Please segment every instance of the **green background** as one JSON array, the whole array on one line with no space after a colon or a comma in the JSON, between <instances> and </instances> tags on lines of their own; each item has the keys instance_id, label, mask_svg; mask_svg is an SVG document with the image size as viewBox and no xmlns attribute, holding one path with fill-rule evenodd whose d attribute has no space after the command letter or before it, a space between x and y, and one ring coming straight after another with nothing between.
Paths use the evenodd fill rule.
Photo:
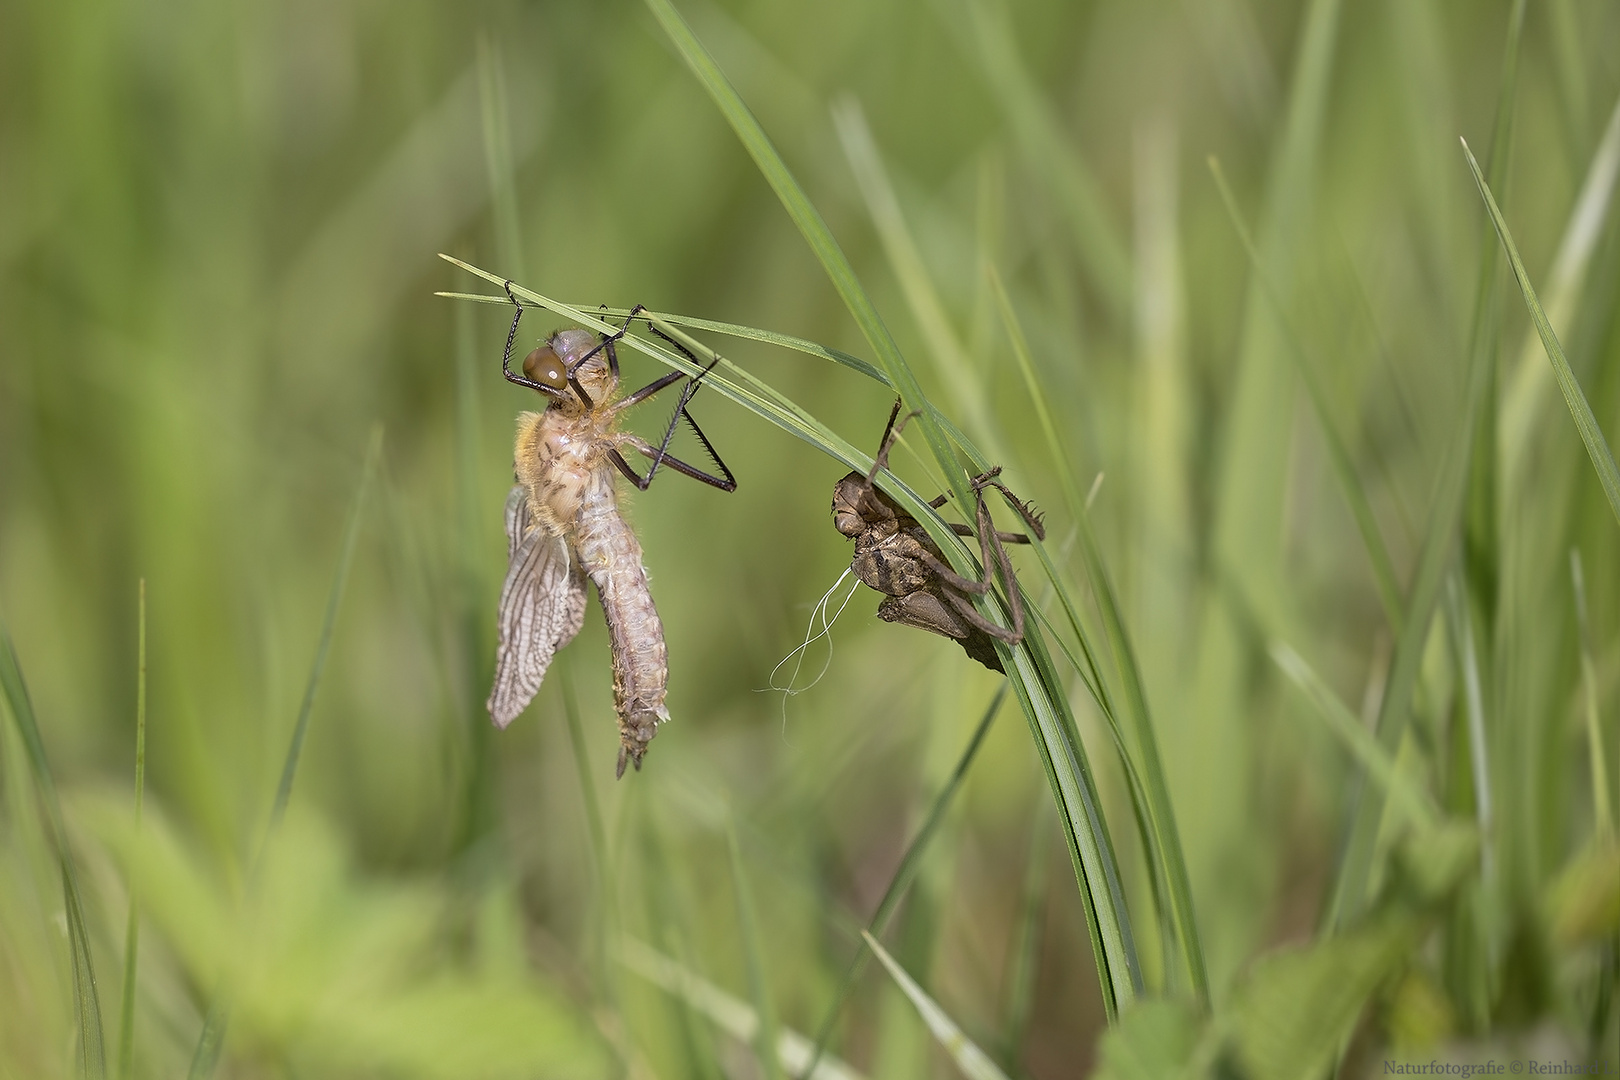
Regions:
<instances>
[{"instance_id":1,"label":"green background","mask_svg":"<svg viewBox=\"0 0 1620 1080\"><path fill-rule=\"evenodd\" d=\"M498 375L510 310L433 296L493 288L435 257L442 250L580 307L634 305L790 333L875 360L772 191L645 8L630 4L6 2L0 9L0 603L67 815L114 1071L129 882L138 881L143 925L134 1000L134 1074L182 1073L219 985L235 988L220 1076L751 1076L751 1050L617 959L629 936L813 1038L878 898L999 683L947 641L878 622L863 588L835 627L824 677L793 697L766 688L851 555L826 510L844 466L710 392L692 409L740 482L732 496L671 476L626 497L670 641L670 713L640 773L617 782L608 648L595 603L527 714L498 734L485 716L515 415L537 399ZM1529 1035L1570 1056L1612 1042L1619 868L1611 833L1620 687L1620 533L1510 276L1497 264L1478 312L1480 266L1497 242L1456 140L1507 156L1495 193L1602 431L1620 434L1620 227L1574 215L1620 94L1620 7L1576 0L1530 5L1507 81L1508 4L1244 0L995 4L844 1L681 6L840 240L928 393L1038 506L1070 594L1092 610L1061 471L1096 489L1091 513L1142 669L1190 875L1217 1022L1238 1026L1238 1068L1273 1076L1243 1019L1257 957L1328 934L1323 917L1360 786L1357 760L1271 659L1284 642L1366 723L1377 713L1397 639L1323 431L1332 424L1407 597L1426 535L1438 528L1447 567L1400 764L1448 815L1479 826L1482 852L1438 894L1410 902L1414 938L1354 997L1346 1071L1407 1051L1470 1060ZM1014 1075L1075 1076L1096 1060L1105 1022L1085 919L1029 732L1008 703L936 836L886 945L965 1031ZM22 741L9 720L0 747L0 1076L68 1075L79 1029L58 872ZM854 371L777 348L704 338L870 454L893 396ZM870 1076L955 1075L951 1062L875 965L860 980L830 1049ZM1081 684L1072 698L1122 864L1150 993L1185 994L1159 958L1152 896L1114 743ZM286 821L259 856L373 429L383 437ZM1431 522L1465 435L1466 373L1477 348L1490 369L1457 521ZM1058 428L1059 454L1044 440L985 269L1005 282ZM138 580L146 580L149 705L144 820L134 825ZM1206 164L1218 156L1272 285L1257 276ZM925 497L943 485L915 436L892 464ZM1503 87L1512 86L1512 142L1492 138ZM1570 236L1590 242L1573 276L1553 269ZM1038 562L1013 552L1033 602L1047 592ZM631 424L656 437L671 405L652 403ZM1571 552L1584 568L1585 636L1575 615ZM519 331L526 348L559 321L535 311ZM1477 678L1481 743L1469 741L1469 677ZM572 745L564 689L575 694L583 741ZM627 353L633 385L663 370ZM1476 751L1493 796L1482 815Z\"/></svg>"}]
</instances>

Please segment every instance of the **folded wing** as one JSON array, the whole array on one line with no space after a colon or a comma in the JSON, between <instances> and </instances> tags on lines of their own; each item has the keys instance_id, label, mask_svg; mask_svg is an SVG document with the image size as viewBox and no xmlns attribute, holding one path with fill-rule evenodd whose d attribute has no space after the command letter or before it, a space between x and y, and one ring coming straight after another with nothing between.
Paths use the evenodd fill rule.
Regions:
<instances>
[{"instance_id":1,"label":"folded wing","mask_svg":"<svg viewBox=\"0 0 1620 1080\"><path fill-rule=\"evenodd\" d=\"M562 536L550 534L532 521L524 488L514 487L505 506L510 563L499 602L497 655L494 684L486 706L497 726L504 728L520 714L537 692L555 652L572 640L582 625L586 600L585 575Z\"/></svg>"}]
</instances>

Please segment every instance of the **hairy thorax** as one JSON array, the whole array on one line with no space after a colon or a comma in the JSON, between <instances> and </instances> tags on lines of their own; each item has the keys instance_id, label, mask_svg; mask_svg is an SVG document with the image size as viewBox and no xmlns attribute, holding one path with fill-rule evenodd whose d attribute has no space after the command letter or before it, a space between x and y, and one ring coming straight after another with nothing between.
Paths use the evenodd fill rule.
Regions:
<instances>
[{"instance_id":1,"label":"hairy thorax","mask_svg":"<svg viewBox=\"0 0 1620 1080\"><path fill-rule=\"evenodd\" d=\"M518 481L531 493L531 511L538 523L553 535L571 528L579 515L591 477L602 470L613 470L605 454L616 441L600 414L573 414L554 408L542 413L523 413L519 419L514 466Z\"/></svg>"}]
</instances>

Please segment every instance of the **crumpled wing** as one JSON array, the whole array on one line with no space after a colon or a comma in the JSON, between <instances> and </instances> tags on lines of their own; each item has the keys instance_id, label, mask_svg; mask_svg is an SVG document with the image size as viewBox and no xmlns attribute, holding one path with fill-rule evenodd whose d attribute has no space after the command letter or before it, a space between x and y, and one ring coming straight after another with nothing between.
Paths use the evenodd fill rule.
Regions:
<instances>
[{"instance_id":1,"label":"crumpled wing","mask_svg":"<svg viewBox=\"0 0 1620 1080\"><path fill-rule=\"evenodd\" d=\"M536 694L555 652L572 640L582 626L586 601L585 573L561 535L551 535L531 521L523 488L515 486L505 509L511 563L500 596L498 615L498 643L494 684L486 706L495 724L503 729L522 712Z\"/></svg>"}]
</instances>

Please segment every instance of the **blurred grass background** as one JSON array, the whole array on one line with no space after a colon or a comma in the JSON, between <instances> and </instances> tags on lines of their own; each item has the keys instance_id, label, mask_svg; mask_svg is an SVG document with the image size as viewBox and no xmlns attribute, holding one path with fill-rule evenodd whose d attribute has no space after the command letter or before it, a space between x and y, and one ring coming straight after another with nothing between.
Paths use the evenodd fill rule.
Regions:
<instances>
[{"instance_id":1,"label":"blurred grass background","mask_svg":"<svg viewBox=\"0 0 1620 1080\"><path fill-rule=\"evenodd\" d=\"M133 1075L183 1073L218 992L232 1000L220 1076L757 1076L751 1048L617 958L625 934L813 1038L878 898L998 687L949 642L877 622L864 589L837 625L827 677L791 700L762 690L851 554L826 512L841 465L709 394L693 409L741 482L733 497L673 479L628 499L671 643L671 714L641 772L617 784L606 634L594 612L524 718L497 736L485 716L514 415L535 400L497 374L507 312L432 296L484 285L432 256L442 250L581 306L634 304L781 331L865 356L865 344L775 197L646 10L634 4L9 3L0 7L0 599L62 800L113 1070L131 883L143 926L133 1002ZM1620 236L1609 198L1620 137L1620 7L1581 0L1510 4L939 1L681 5L840 239L930 396L1042 507L1063 572L1084 583L1061 476L1104 477L1091 511L1142 668L1186 855L1218 1022L1143 1020L1237 1046L1230 1066L1256 1076L1316 1075L1333 1060L1281 1067L1248 1017L1273 1016L1278 968L1319 959L1355 990L1333 1059L1354 1076L1394 1053L1479 1058L1503 1046L1582 1056L1614 1043L1620 861L1613 837L1620 684L1620 533L1511 281L1456 140L1498 159L1492 186L1601 428L1620 434ZM1164 1075L1098 1049L1105 1022L1084 915L1027 731L1005 714L992 727L885 941L902 965L1010 1075ZM52 833L15 724L0 742L0 1074L69 1075L82 1034ZM1387 819L1362 896L1343 908L1342 851L1364 797L1363 764L1272 656L1298 656L1352 717L1410 710L1395 769L1450 820L1476 829L1460 868L1426 891ZM712 344L870 453L893 397L856 373L778 349L717 339ZM829 1051L870 1077L955 1075L904 998L872 967L846 1007ZM1073 698L1125 873L1150 995L1184 993L1158 954L1154 900L1110 732L1076 679ZM263 842L374 425L384 434L286 822ZM1385 698L1425 541L1439 545L1439 599L1421 619L1408 694ZM993 280L1004 281L1067 454L1048 452L998 307ZM143 821L134 821L138 579L147 581L148 751ZM1393 572L1385 594L1335 469L1331 440L1341 441ZM1256 272L1205 159L1213 154L1258 244ZM926 496L940 485L932 466L901 448L894 467ZM1466 484L1454 519L1442 513L1452 461ZM1017 553L1032 599L1043 592L1035 562Z\"/></svg>"}]
</instances>

